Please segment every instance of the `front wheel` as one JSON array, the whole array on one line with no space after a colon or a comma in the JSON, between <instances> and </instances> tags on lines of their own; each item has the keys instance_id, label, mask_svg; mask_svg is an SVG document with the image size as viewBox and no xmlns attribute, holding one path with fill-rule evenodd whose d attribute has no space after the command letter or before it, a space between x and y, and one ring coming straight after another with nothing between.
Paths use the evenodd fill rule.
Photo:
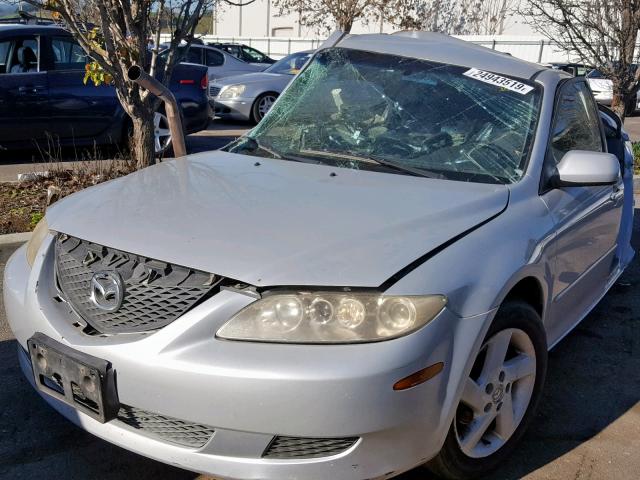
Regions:
<instances>
[{"instance_id":1,"label":"front wheel","mask_svg":"<svg viewBox=\"0 0 640 480\"><path fill-rule=\"evenodd\" d=\"M426 466L442 477L457 480L475 478L484 475L496 467L509 455L524 433L534 414L542 393L547 367L547 350L546 337L539 314L528 304L518 301L507 303L500 308L476 358L469 376L465 381L463 392L453 421L441 452Z\"/></svg>"},{"instance_id":2,"label":"front wheel","mask_svg":"<svg viewBox=\"0 0 640 480\"><path fill-rule=\"evenodd\" d=\"M251 118L254 123L259 123L269 111L275 102L278 96L276 93L266 93L259 96L255 101L253 105L251 114Z\"/></svg>"}]
</instances>

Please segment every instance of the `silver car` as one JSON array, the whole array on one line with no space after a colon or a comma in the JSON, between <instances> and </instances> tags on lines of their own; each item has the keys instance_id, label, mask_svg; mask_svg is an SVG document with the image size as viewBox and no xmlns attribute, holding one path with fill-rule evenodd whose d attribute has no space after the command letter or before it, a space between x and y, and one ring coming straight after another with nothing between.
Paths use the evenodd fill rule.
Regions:
<instances>
[{"instance_id":1,"label":"silver car","mask_svg":"<svg viewBox=\"0 0 640 480\"><path fill-rule=\"evenodd\" d=\"M593 69L586 76L589 85L597 102L604 105L609 106L612 104L613 98L613 83L611 79L607 78L598 70ZM635 104L629 105L627 109L627 114L632 115L640 110L640 91L636 95L636 100Z\"/></svg>"},{"instance_id":2,"label":"silver car","mask_svg":"<svg viewBox=\"0 0 640 480\"><path fill-rule=\"evenodd\" d=\"M595 104L584 80L438 34L406 33L399 35L331 36L256 128L225 149L166 162L80 192L51 206L27 245L15 252L5 268L4 301L24 374L51 407L87 431L127 449L167 463L226 479L383 479L424 464L446 478L470 478L500 466L531 423L545 383L547 352L584 318L614 284L634 255L630 242L633 201L630 149L619 119Z\"/></svg>"},{"instance_id":3,"label":"silver car","mask_svg":"<svg viewBox=\"0 0 640 480\"><path fill-rule=\"evenodd\" d=\"M215 104L215 112L219 117L259 123L272 106L276 99L311 57L314 51L305 51L292 54L280 60L261 73L253 73L229 77L210 82L209 93Z\"/></svg>"},{"instance_id":4,"label":"silver car","mask_svg":"<svg viewBox=\"0 0 640 480\"><path fill-rule=\"evenodd\" d=\"M229 53L219 49L209 46L197 44L193 44L188 47L179 47L178 53L182 58L183 62L207 66L209 79L211 81L221 78L243 74L263 71L267 66L261 65L251 64L237 58ZM166 58L170 50L165 50L159 54L161 58Z\"/></svg>"}]
</instances>

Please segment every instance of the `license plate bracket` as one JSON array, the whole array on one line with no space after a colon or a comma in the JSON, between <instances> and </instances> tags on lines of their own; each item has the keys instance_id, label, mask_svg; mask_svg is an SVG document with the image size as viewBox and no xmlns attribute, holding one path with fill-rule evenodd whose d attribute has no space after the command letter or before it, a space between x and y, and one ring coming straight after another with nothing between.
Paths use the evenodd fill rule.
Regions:
<instances>
[{"instance_id":1,"label":"license plate bracket","mask_svg":"<svg viewBox=\"0 0 640 480\"><path fill-rule=\"evenodd\" d=\"M28 345L34 376L35 383L38 390L60 400L99 421L105 423L115 418L119 409L119 405L115 383L115 373L110 362L75 350L38 332L28 340Z\"/></svg>"}]
</instances>

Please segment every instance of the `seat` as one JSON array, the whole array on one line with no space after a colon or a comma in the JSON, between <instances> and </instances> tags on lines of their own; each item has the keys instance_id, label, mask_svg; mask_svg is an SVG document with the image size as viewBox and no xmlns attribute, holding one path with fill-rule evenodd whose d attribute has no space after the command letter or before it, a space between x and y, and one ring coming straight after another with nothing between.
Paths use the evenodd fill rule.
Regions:
<instances>
[{"instance_id":1,"label":"seat","mask_svg":"<svg viewBox=\"0 0 640 480\"><path fill-rule=\"evenodd\" d=\"M20 47L17 52L17 59L18 63L11 68L11 73L18 73L37 72L37 57L33 51L30 47Z\"/></svg>"}]
</instances>

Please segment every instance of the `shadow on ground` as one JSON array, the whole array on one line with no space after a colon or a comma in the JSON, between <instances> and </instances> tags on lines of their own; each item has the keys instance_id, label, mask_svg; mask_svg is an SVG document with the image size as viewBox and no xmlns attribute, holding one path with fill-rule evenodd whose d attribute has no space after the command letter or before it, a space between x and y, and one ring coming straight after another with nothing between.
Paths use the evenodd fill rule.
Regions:
<instances>
[{"instance_id":1,"label":"shadow on ground","mask_svg":"<svg viewBox=\"0 0 640 480\"><path fill-rule=\"evenodd\" d=\"M566 454L601 432L640 401L640 262L636 261L619 282L585 321L550 353L549 374L541 409L522 443L508 462L490 478L494 480L516 479L536 470ZM195 479L198 475L153 461L111 445L76 428L48 407L23 379L17 365L16 341L0 342L0 406L0 477L8 478L127 479ZM428 480L434 478L422 468L397 477L401 480ZM640 249L640 210L636 210L635 248ZM632 471L627 478L636 478Z\"/></svg>"}]
</instances>

